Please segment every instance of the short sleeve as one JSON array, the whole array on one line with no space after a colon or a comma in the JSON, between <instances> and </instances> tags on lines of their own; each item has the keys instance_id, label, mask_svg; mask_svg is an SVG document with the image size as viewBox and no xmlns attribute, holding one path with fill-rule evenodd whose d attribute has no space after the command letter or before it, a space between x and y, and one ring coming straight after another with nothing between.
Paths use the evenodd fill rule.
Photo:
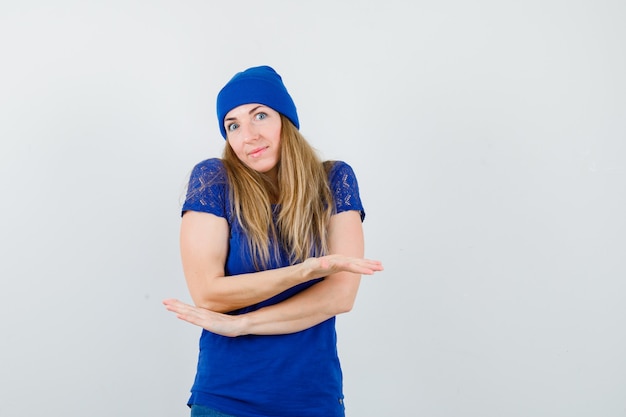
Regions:
<instances>
[{"instance_id":1,"label":"short sleeve","mask_svg":"<svg viewBox=\"0 0 626 417\"><path fill-rule=\"evenodd\" d=\"M186 198L182 208L182 215L187 211L196 211L210 213L220 217L227 218L227 178L225 170L221 160L216 158L212 158L199 163L194 168L191 174L187 189Z\"/></svg>"},{"instance_id":2,"label":"short sleeve","mask_svg":"<svg viewBox=\"0 0 626 417\"><path fill-rule=\"evenodd\" d=\"M365 212L360 197L358 183L355 175L350 165L342 161L336 161L330 170L329 175L329 184L335 205L335 213L340 213L346 211L355 210L359 212L361 217L362 222L365 217Z\"/></svg>"}]
</instances>

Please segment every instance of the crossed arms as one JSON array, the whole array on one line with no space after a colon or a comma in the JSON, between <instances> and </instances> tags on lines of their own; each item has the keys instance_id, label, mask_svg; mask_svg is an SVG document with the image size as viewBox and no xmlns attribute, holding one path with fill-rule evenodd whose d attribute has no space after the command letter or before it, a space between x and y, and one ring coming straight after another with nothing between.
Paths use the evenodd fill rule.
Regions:
<instances>
[{"instance_id":1,"label":"crossed arms","mask_svg":"<svg viewBox=\"0 0 626 417\"><path fill-rule=\"evenodd\" d=\"M188 288L195 307L174 299L163 300L166 308L176 314L178 318L225 336L285 334L301 331L320 323L338 314L352 310L358 289L361 275L370 275L384 268L379 261L364 259L364 240L360 214L356 211L347 211L332 216L329 226L329 255L316 258L310 258L301 263L286 267L241 275L224 277L224 267L228 250L229 229L226 219L211 214L189 211L182 218L180 240L183 268ZM324 278L324 280L277 304L241 315L229 315L224 313L263 301L296 285L317 278Z\"/></svg>"}]
</instances>

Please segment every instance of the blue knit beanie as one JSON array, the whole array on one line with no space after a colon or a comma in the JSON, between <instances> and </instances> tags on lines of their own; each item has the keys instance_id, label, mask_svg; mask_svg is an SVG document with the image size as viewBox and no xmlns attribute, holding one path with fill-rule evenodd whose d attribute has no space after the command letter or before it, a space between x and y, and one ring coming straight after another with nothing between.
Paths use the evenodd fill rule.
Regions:
<instances>
[{"instance_id":1,"label":"blue knit beanie","mask_svg":"<svg viewBox=\"0 0 626 417\"><path fill-rule=\"evenodd\" d=\"M224 119L227 113L234 108L244 104L257 103L265 105L284 115L299 129L299 121L295 105L280 76L274 69L268 66L260 66L250 68L242 72L237 73L222 89L217 96L217 114L219 126L222 136L226 139L226 132L224 124Z\"/></svg>"}]
</instances>

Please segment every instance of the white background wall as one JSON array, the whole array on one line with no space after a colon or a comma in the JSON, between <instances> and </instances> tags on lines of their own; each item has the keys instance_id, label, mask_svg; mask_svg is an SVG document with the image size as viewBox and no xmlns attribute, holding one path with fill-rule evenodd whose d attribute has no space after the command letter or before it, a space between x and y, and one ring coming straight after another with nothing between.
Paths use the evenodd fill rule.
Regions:
<instances>
[{"instance_id":1,"label":"white background wall","mask_svg":"<svg viewBox=\"0 0 626 417\"><path fill-rule=\"evenodd\" d=\"M0 9L0 416L185 416L187 396L194 374L199 329L176 320L161 307L163 297L188 298L178 256L179 211L187 175L196 162L221 153L223 144L214 115L214 96L234 73L253 65L270 64L281 73L297 104L304 133L325 158L348 160L358 175L366 210L367 256L384 260L386 272L364 280L355 311L338 319L348 416L609 417L626 416L626 219L626 4L622 1L310 1L15 1L3 0Z\"/></svg>"}]
</instances>

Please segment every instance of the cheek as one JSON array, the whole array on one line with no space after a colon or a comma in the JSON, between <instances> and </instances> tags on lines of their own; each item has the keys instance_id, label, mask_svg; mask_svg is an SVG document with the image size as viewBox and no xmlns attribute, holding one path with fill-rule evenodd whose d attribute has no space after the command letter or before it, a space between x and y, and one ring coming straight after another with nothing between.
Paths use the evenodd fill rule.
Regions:
<instances>
[{"instance_id":1,"label":"cheek","mask_svg":"<svg viewBox=\"0 0 626 417\"><path fill-rule=\"evenodd\" d=\"M274 130L273 134L274 142L278 145L280 144L281 140L281 126L279 126Z\"/></svg>"},{"instance_id":2,"label":"cheek","mask_svg":"<svg viewBox=\"0 0 626 417\"><path fill-rule=\"evenodd\" d=\"M240 159L242 159L243 155L243 146L236 141L234 140L229 140L229 145L231 148L234 154Z\"/></svg>"}]
</instances>

